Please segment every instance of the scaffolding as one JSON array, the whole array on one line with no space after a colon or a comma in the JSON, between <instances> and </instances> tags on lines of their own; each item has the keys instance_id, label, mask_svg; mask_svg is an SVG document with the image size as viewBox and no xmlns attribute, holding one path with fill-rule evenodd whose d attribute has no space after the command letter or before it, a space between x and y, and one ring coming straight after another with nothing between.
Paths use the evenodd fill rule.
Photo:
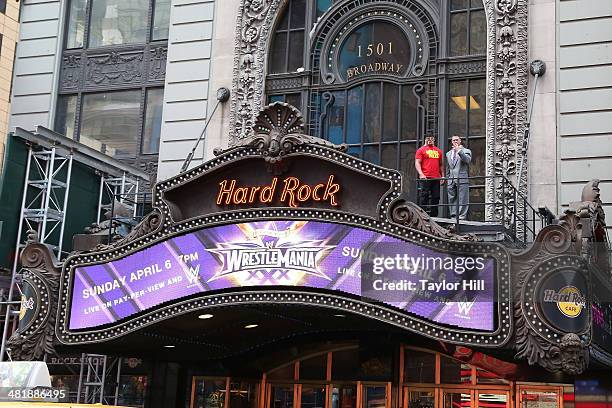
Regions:
<instances>
[{"instance_id":1,"label":"scaffolding","mask_svg":"<svg viewBox=\"0 0 612 408\"><path fill-rule=\"evenodd\" d=\"M62 259L64 255L63 249L64 227L68 205L73 165L75 161L88 167L101 176L100 188L102 193L105 185L112 192L118 191L126 193L131 191L138 192L139 181L148 179L148 174L57 133L43 127L38 127L35 133L18 128L10 136L22 140L28 147L28 151L23 191L10 284L6 301L6 307L0 354L0 361L4 361L8 331L18 300L13 299L17 288L20 255L30 231L35 231L38 241L51 247L58 259ZM104 205L101 192L98 210L98 223ZM114 193L109 196L114 200Z\"/></svg>"},{"instance_id":2,"label":"scaffolding","mask_svg":"<svg viewBox=\"0 0 612 408\"><path fill-rule=\"evenodd\" d=\"M121 373L121 358L110 358L106 355L82 353L81 361L77 397L76 403L89 404L103 404L118 405L119 395L119 388ZM106 395L105 390L109 385L114 389L112 395Z\"/></svg>"},{"instance_id":3,"label":"scaffolding","mask_svg":"<svg viewBox=\"0 0 612 408\"><path fill-rule=\"evenodd\" d=\"M130 176L126 171L119 177L110 177L103 174L100 179L100 188L97 221L99 225L103 218L108 211L113 216L114 203L115 199L130 211L134 218L137 214L137 202L127 198L132 196L137 197L140 183L138 179Z\"/></svg>"}]
</instances>

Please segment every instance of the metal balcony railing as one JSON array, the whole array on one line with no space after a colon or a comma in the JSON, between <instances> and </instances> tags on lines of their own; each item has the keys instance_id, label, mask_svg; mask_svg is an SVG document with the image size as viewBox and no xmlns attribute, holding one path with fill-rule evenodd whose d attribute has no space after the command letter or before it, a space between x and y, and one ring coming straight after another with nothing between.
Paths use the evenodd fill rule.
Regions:
<instances>
[{"instance_id":1,"label":"metal balcony railing","mask_svg":"<svg viewBox=\"0 0 612 408\"><path fill-rule=\"evenodd\" d=\"M453 224L456 231L469 231L468 225L483 224L496 225L502 228L507 238L518 245L523 246L533 241L540 230L551 223L551 219L530 204L525 196L515 188L511 181L505 177L497 176L473 176L462 178L448 178L424 179L429 182L436 181L440 182L440 203L434 204L421 202L424 178L415 180L417 186L416 203L431 215L433 207L437 207L442 216L438 220L448 224ZM468 215L465 220L460 218L458 199L453 212L451 209L452 204L448 203L447 189L450 182L458 183L467 181L470 191L469 210ZM499 200L487 201L486 187L493 184L496 190L494 196ZM448 215L452 213L456 214L452 218Z\"/></svg>"}]
</instances>

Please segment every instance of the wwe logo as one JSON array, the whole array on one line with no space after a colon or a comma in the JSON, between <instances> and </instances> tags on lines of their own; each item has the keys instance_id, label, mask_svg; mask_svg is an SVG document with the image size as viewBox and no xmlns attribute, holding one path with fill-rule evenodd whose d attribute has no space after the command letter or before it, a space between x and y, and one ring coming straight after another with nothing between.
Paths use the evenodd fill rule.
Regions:
<instances>
[{"instance_id":1,"label":"wwe logo","mask_svg":"<svg viewBox=\"0 0 612 408\"><path fill-rule=\"evenodd\" d=\"M199 278L200 265L198 264L195 268L190 266L189 265L188 270L185 270L185 274L190 284L194 284L198 282Z\"/></svg>"},{"instance_id":2,"label":"wwe logo","mask_svg":"<svg viewBox=\"0 0 612 408\"><path fill-rule=\"evenodd\" d=\"M469 316L471 310L475 302L476 301L473 301L469 302L457 302L457 307L459 311L459 313L465 316Z\"/></svg>"}]
</instances>

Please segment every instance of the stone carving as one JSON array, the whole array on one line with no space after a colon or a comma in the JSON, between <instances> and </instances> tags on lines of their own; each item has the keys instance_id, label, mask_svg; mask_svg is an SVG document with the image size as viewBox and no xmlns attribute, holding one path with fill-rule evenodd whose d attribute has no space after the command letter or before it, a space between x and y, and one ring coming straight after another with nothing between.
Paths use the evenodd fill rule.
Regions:
<instances>
[{"instance_id":1,"label":"stone carving","mask_svg":"<svg viewBox=\"0 0 612 408\"><path fill-rule=\"evenodd\" d=\"M586 272L587 264L593 264L589 243L593 243L589 221L601 206L597 203L599 196L597 179L587 185L583 191L582 201L578 203L571 203L570 207L560 219L558 224L546 227L539 233L532 247L524 252L515 254L513 258L513 277L515 284L514 297L515 323L516 330L515 339L516 358L526 359L530 365L537 364L553 372L562 372L572 375L578 375L585 371L589 363L588 333L557 333L553 336L542 331L542 318L533 304L538 301L535 297L535 288L540 279L547 273L562 265Z\"/></svg>"},{"instance_id":2,"label":"stone carving","mask_svg":"<svg viewBox=\"0 0 612 408\"><path fill-rule=\"evenodd\" d=\"M81 59L80 55L73 55L64 55L63 61L60 84L61 89L78 89L79 84L81 76Z\"/></svg>"},{"instance_id":3,"label":"stone carving","mask_svg":"<svg viewBox=\"0 0 612 408\"><path fill-rule=\"evenodd\" d=\"M605 214L602 205L599 186L600 181L596 179L586 184L582 191L581 201L577 202L571 202L568 208L560 218L560 223L568 227L572 233L572 238L578 252L593 265L597 265L602 272L607 273L612 273L608 255L611 246L606 233L606 227Z\"/></svg>"},{"instance_id":4,"label":"stone carving","mask_svg":"<svg viewBox=\"0 0 612 408\"><path fill-rule=\"evenodd\" d=\"M446 68L446 72L449 74L456 74L475 73L479 73L485 71L486 67L486 63L483 61L476 61L472 62L449 63Z\"/></svg>"},{"instance_id":5,"label":"stone carving","mask_svg":"<svg viewBox=\"0 0 612 408\"><path fill-rule=\"evenodd\" d=\"M431 217L420 207L416 204L405 199L399 199L391 204L390 214L392 221L401 225L417 230L421 231L439 238L463 241L478 241L477 237L472 234L459 235L441 226L431 219Z\"/></svg>"},{"instance_id":6,"label":"stone carving","mask_svg":"<svg viewBox=\"0 0 612 408\"><path fill-rule=\"evenodd\" d=\"M549 371L554 372L563 372L570 375L578 375L583 373L588 366L589 358L589 353L585 342L581 340L579 336L574 333L568 333L564 335L558 345L544 340L534 333L527 332L526 325L517 326L517 344L519 351L516 356L518 358L525 358L530 365L538 364Z\"/></svg>"},{"instance_id":7,"label":"stone carving","mask_svg":"<svg viewBox=\"0 0 612 408\"><path fill-rule=\"evenodd\" d=\"M149 65L149 80L154 81L164 81L166 72L167 50L165 47L156 47L150 50L149 49L150 54Z\"/></svg>"},{"instance_id":8,"label":"stone carving","mask_svg":"<svg viewBox=\"0 0 612 408\"><path fill-rule=\"evenodd\" d=\"M563 336L559 345L560 361L562 371L570 375L578 375L583 373L588 366L589 354L583 341L579 337L579 336L573 333L568 333Z\"/></svg>"},{"instance_id":9,"label":"stone carving","mask_svg":"<svg viewBox=\"0 0 612 408\"><path fill-rule=\"evenodd\" d=\"M105 84L109 85L124 84L133 84L141 82L143 77L143 56L142 52L126 54L122 54L117 52L113 52L109 54L101 56L90 56L87 61L86 76L85 80L87 85L100 85Z\"/></svg>"},{"instance_id":10,"label":"stone carving","mask_svg":"<svg viewBox=\"0 0 612 408\"><path fill-rule=\"evenodd\" d=\"M522 141L526 116L526 88L527 84L526 71L527 48L526 35L526 14L524 0L492 0L495 12L494 33L489 33L489 52L494 51L494 67L488 66L489 72L495 75L495 89L488 88L487 106L494 109L494 127L489 127L488 135L495 135L493 140L488 140L487 173L497 176L496 180L491 180L487 186L488 202L495 202L494 210L489 208L487 218L502 220L509 225L517 216L521 217L522 213L513 214L509 211L504 211L503 207L514 208L514 193L501 179L515 180L517 170L517 147ZM520 193L525 195L527 182L523 182ZM523 205L517 205L517 212L522 210ZM517 175L526 179L526 169L523 175ZM490 43L493 36L493 45Z\"/></svg>"},{"instance_id":11,"label":"stone carving","mask_svg":"<svg viewBox=\"0 0 612 408\"><path fill-rule=\"evenodd\" d=\"M266 84L267 90L275 90L296 89L303 85L303 79L300 77L292 77L290 78L281 78L269 79Z\"/></svg>"},{"instance_id":12,"label":"stone carving","mask_svg":"<svg viewBox=\"0 0 612 408\"><path fill-rule=\"evenodd\" d=\"M242 0L239 9L235 48L234 81L232 95L232 108L230 112L230 121L234 140L230 140L230 145L234 145L237 141L247 138L251 133L254 123L254 114L258 111L261 104L263 93L265 46L274 15L278 8L280 0ZM263 39L263 47L259 48L261 39Z\"/></svg>"},{"instance_id":13,"label":"stone carving","mask_svg":"<svg viewBox=\"0 0 612 408\"><path fill-rule=\"evenodd\" d=\"M114 243L114 246L120 246L129 243L133 242L148 234L152 233L160 227L162 223L162 214L156 209L155 209L147 215L127 236L120 240Z\"/></svg>"},{"instance_id":14,"label":"stone carving","mask_svg":"<svg viewBox=\"0 0 612 408\"><path fill-rule=\"evenodd\" d=\"M323 139L303 134L304 122L300 112L294 107L284 102L276 102L269 105L260 112L255 122L254 129L255 135L243 141L240 146L248 146L255 147L265 160L268 171L276 175L281 174L287 170L287 163L284 159L286 155L292 152L297 145L312 144L324 146L336 149L340 151L346 151L347 145L336 145ZM223 154L223 150L215 149L215 155Z\"/></svg>"},{"instance_id":15,"label":"stone carving","mask_svg":"<svg viewBox=\"0 0 612 408\"><path fill-rule=\"evenodd\" d=\"M55 352L54 346L55 338L55 321L57 312L60 275L60 266L51 249L46 245L39 242L37 234L33 231L28 231L27 245L21 253L21 262L26 271L23 279L31 282L33 287L37 288L39 298L38 303L41 307L34 323L23 332L18 330L7 340L7 348L13 360L29 361L42 359L45 353L51 354Z\"/></svg>"}]
</instances>

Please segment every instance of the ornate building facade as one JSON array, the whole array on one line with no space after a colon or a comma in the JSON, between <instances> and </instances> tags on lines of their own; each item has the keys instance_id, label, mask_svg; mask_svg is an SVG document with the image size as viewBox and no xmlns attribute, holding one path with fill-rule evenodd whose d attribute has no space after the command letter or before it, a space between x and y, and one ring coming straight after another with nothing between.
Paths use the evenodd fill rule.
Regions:
<instances>
[{"instance_id":1,"label":"ornate building facade","mask_svg":"<svg viewBox=\"0 0 612 408\"><path fill-rule=\"evenodd\" d=\"M41 358L46 352L64 358L82 350L144 361L116 386L130 389L133 406L231 406L269 408L388 408L513 407L542 404L561 407L577 376L595 377L612 365L609 238L604 215L612 209L610 88L612 7L594 0L52 0L25 3L16 60L10 126L16 139L35 131L99 158L98 153L149 177L146 199L135 199L137 207L151 212L128 233L56 254L35 234L28 234L27 250L11 259L21 261L34 304L50 304L30 313L8 345L16 358ZM395 240L422 252L440 251L453 260L467 254L484 254L488 266L474 273L493 288L484 302L472 297L437 298L433 312L412 299L407 306L388 299L368 303L345 258L375 241ZM415 204L418 190L415 155L428 135L446 152L454 135L472 150L469 219L474 227L494 224L500 232L484 237L440 225ZM328 254L351 236L333 267L272 265L254 269L239 263L270 260L260 253L228 260L233 250L281 254L282 262L293 247ZM97 216L74 216L68 240L89 224L89 236L106 232L101 217L104 175L100 184L66 197ZM271 197L280 185L300 192L292 203ZM77 383L73 374L57 369L55 379ZM4 186L2 199L21 200ZM448 215L446 194L442 194L442 218ZM169 280L155 281L164 272L173 274ZM333 196L344 187L341 205Z\"/></svg>"}]
</instances>

